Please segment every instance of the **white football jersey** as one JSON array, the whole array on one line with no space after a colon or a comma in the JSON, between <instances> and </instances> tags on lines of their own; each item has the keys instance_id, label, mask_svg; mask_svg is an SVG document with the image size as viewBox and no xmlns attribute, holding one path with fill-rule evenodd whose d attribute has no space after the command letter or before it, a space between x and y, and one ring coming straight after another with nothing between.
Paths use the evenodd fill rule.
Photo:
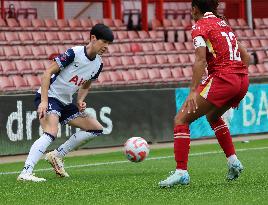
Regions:
<instances>
[{"instance_id":1,"label":"white football jersey","mask_svg":"<svg viewBox=\"0 0 268 205\"><path fill-rule=\"evenodd\" d=\"M95 59L91 59L87 54L85 46L75 46L75 47L68 49L65 53L58 56L54 59L60 68L60 70L58 73L51 76L50 85L48 92L48 97L52 97L57 99L65 105L72 103L73 98L73 94L77 92L77 91L83 84L89 80L93 80L97 78L102 69L103 65L100 55L96 55ZM41 93L41 86L38 91L38 93Z\"/></svg>"}]
</instances>

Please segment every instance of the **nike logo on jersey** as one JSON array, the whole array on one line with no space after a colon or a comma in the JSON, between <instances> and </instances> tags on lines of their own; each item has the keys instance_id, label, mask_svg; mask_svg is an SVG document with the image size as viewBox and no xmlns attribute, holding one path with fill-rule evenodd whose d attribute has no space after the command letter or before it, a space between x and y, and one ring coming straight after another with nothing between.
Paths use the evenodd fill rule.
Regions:
<instances>
[{"instance_id":1,"label":"nike logo on jersey","mask_svg":"<svg viewBox=\"0 0 268 205\"><path fill-rule=\"evenodd\" d=\"M84 85L83 84L87 81L82 78L81 79L76 75L72 77L69 81L71 83L73 83L78 86Z\"/></svg>"}]
</instances>

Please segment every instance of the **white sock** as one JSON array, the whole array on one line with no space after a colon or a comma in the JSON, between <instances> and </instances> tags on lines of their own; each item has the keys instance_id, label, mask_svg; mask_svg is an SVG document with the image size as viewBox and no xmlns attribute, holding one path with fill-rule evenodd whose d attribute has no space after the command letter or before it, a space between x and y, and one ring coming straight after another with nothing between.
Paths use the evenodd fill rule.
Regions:
<instances>
[{"instance_id":1,"label":"white sock","mask_svg":"<svg viewBox=\"0 0 268 205\"><path fill-rule=\"evenodd\" d=\"M229 164L230 162L231 164L238 159L236 155L234 155L236 154L232 155L227 158Z\"/></svg>"},{"instance_id":2,"label":"white sock","mask_svg":"<svg viewBox=\"0 0 268 205\"><path fill-rule=\"evenodd\" d=\"M30 151L27 158L25 162L25 165L23 169L22 173L32 173L34 167L40 159L45 152L47 148L52 142L52 141L56 138L48 133L43 133L43 134L40 138L35 141L31 147Z\"/></svg>"},{"instance_id":3,"label":"white sock","mask_svg":"<svg viewBox=\"0 0 268 205\"><path fill-rule=\"evenodd\" d=\"M176 168L176 172L178 172L183 173L183 174L187 172L187 170L177 169Z\"/></svg>"},{"instance_id":4,"label":"white sock","mask_svg":"<svg viewBox=\"0 0 268 205\"><path fill-rule=\"evenodd\" d=\"M102 130L94 130L90 131L79 131L74 134L63 144L58 148L54 150L55 155L62 158L68 154L71 151L78 148L88 142L89 140L94 138L102 134Z\"/></svg>"}]
</instances>

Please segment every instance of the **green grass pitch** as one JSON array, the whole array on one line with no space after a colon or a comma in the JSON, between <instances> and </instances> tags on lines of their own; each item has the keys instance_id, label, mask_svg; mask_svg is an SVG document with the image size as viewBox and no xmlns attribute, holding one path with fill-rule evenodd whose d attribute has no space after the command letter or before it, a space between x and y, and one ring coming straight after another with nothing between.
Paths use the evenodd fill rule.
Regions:
<instances>
[{"instance_id":1,"label":"green grass pitch","mask_svg":"<svg viewBox=\"0 0 268 205\"><path fill-rule=\"evenodd\" d=\"M127 162L122 152L67 158L65 162L66 169L71 177L69 178L58 178L50 168L50 167L43 159L36 167L36 175L47 179L47 182L42 183L20 182L16 182L17 173L11 173L21 171L23 163L0 164L0 204L9 204L13 205L18 204L42 204L47 205L68 204L112 204L117 205L124 204L147 205L185 204L189 205L196 204L223 204L225 205L268 204L268 140L256 140L249 143L243 143L239 142L235 143L237 154L244 165L245 169L241 176L238 180L230 182L225 180L227 169L226 160L224 155L218 145L196 145L191 147L191 154L189 158L189 173L191 177L191 181L190 185L162 189L158 187L158 182L168 176L169 171L174 170L175 164L173 156L173 149L152 149L148 158L144 162L138 163Z\"/></svg>"}]
</instances>

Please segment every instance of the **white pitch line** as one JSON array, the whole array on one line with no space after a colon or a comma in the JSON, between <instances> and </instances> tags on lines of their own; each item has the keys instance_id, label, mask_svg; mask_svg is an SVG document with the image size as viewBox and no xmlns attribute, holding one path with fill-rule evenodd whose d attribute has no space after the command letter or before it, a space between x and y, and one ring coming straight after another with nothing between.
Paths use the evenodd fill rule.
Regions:
<instances>
[{"instance_id":1,"label":"white pitch line","mask_svg":"<svg viewBox=\"0 0 268 205\"><path fill-rule=\"evenodd\" d=\"M95 166L107 165L120 164L127 163L130 161L124 160L122 161L105 162L101 163L87 164L76 165L66 166L65 169L74 168L92 167ZM188 155L190 156L200 156L204 155L217 154L222 153L222 151L210 151L212 152L208 152L194 153ZM261 150L268 149L268 147L258 147L256 148L251 148L237 149L236 152L251 151L257 150ZM170 158L174 158L174 156L164 156L162 157L150 157L146 159L146 161L151 160L158 160ZM21 172L19 171L15 171L13 172L0 172L0 175L7 175L18 174ZM51 168L46 168L42 169L38 169L34 171L36 172L45 171L49 171L53 169Z\"/></svg>"}]
</instances>

